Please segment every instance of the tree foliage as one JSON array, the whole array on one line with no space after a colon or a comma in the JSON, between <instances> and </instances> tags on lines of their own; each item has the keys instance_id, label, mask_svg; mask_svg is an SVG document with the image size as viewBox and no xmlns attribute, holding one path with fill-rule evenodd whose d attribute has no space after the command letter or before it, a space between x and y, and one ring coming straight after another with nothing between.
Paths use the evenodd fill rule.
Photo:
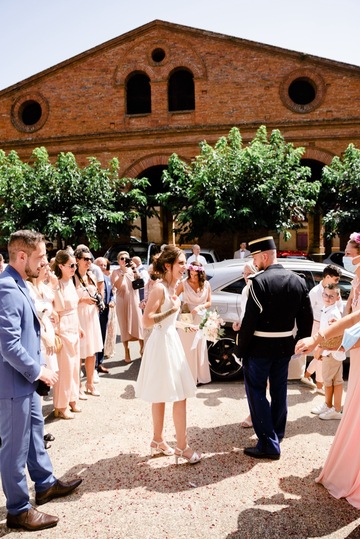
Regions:
<instances>
[{"instance_id":1,"label":"tree foliage","mask_svg":"<svg viewBox=\"0 0 360 539\"><path fill-rule=\"evenodd\" d=\"M322 174L322 186L319 199L319 205L323 214L323 221L325 228L325 233L328 238L337 234L344 234L358 229L360 220L360 150L356 148L353 144L350 144L341 158L335 156L329 166L324 167Z\"/></svg>"},{"instance_id":2,"label":"tree foliage","mask_svg":"<svg viewBox=\"0 0 360 539\"><path fill-rule=\"evenodd\" d=\"M18 229L28 228L38 230L50 238L61 240L74 245L80 241L86 241L93 249L99 249L103 235L118 235L120 225L123 233L130 230L132 221L138 216L141 209L146 207L146 197L144 191L148 183L146 179L136 180L118 177L118 160L114 158L110 162L108 168L103 168L98 160L93 157L88 158L88 165L83 168L79 167L72 153L59 153L55 164L51 164L46 149L42 147L34 149L31 159L31 164L22 162L14 150L7 155L0 150L0 231L5 238Z\"/></svg>"},{"instance_id":3,"label":"tree foliage","mask_svg":"<svg viewBox=\"0 0 360 539\"><path fill-rule=\"evenodd\" d=\"M239 229L274 229L287 235L287 230L298 227L300 221L305 219L306 214L314 208L320 188L319 182L308 182L311 171L300 163L305 148L294 148L292 144L286 143L279 130L274 130L268 138L266 127L262 125L251 143L244 147L240 132L236 127L232 128L227 137L221 137L213 147L205 142L200 142L200 153L190 164L186 164L175 153L170 157L167 170L162 174L166 192L158 196L159 201L172 213L177 222L176 230L180 235L181 241L189 240L206 232L218 234L225 232L233 232Z\"/></svg>"}]
</instances>

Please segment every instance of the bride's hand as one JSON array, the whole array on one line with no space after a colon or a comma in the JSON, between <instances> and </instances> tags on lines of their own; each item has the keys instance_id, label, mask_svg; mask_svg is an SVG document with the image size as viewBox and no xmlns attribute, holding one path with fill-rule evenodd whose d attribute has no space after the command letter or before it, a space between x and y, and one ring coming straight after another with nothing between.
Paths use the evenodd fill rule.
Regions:
<instances>
[{"instance_id":1,"label":"bride's hand","mask_svg":"<svg viewBox=\"0 0 360 539\"><path fill-rule=\"evenodd\" d=\"M172 307L177 309L180 308L181 304L181 301L179 297L175 294L169 298L171 299L173 305L172 306Z\"/></svg>"}]
</instances>

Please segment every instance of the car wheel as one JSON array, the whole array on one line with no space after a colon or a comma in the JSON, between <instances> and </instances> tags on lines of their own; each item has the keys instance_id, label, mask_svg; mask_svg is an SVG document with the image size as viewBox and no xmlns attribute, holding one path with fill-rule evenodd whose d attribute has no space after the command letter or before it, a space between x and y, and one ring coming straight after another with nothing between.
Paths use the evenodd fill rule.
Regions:
<instances>
[{"instance_id":1,"label":"car wheel","mask_svg":"<svg viewBox=\"0 0 360 539\"><path fill-rule=\"evenodd\" d=\"M211 374L213 379L222 380L231 380L239 377L242 367L235 360L233 353L235 342L232 338L225 337L214 343L208 341L208 357Z\"/></svg>"}]
</instances>

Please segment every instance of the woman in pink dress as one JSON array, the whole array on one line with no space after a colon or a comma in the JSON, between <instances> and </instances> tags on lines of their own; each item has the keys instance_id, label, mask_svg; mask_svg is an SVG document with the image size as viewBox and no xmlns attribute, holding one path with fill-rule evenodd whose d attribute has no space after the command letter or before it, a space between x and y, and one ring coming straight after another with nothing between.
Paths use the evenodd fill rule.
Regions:
<instances>
[{"instance_id":1,"label":"woman in pink dress","mask_svg":"<svg viewBox=\"0 0 360 539\"><path fill-rule=\"evenodd\" d=\"M343 414L323 469L316 481L324 485L334 498L346 498L348 502L360 510L360 450L359 445L360 403L360 348L355 348L350 350L350 366L346 398L343 410ZM351 310L350 314L312 337L299 341L296 347L296 353L313 350L317 344L321 344L325 340L342 334L344 329L352 326L360 320L360 234L355 233L351 235L345 251L345 258L352 258L351 262L344 260L345 263L352 262L352 270L355 274L352 291L349 298L351 306L347 305L347 311Z\"/></svg>"},{"instance_id":2,"label":"woman in pink dress","mask_svg":"<svg viewBox=\"0 0 360 539\"><path fill-rule=\"evenodd\" d=\"M129 347L129 341L134 341L138 340L140 344L140 356L143 352L143 337L142 314L139 305L140 299L138 290L134 290L132 286L133 279L141 277L136 270L135 264L131 260L127 251L120 251L117 257L119 268L113 271L111 277L111 284L116 288L116 312L120 329L121 339L124 347L125 355L125 362L131 362Z\"/></svg>"},{"instance_id":3,"label":"woman in pink dress","mask_svg":"<svg viewBox=\"0 0 360 539\"><path fill-rule=\"evenodd\" d=\"M199 325L206 311L211 305L211 289L204 270L198 262L194 262L188 266L188 276L186 280L180 282L176 290L177 295L182 294L183 309L185 305L192 315L194 325ZM193 331L186 331L183 329L179 329L179 334L194 380L196 384L206 384L211 382L211 377L208 359L207 342L205 338L198 339L197 333Z\"/></svg>"},{"instance_id":4,"label":"woman in pink dress","mask_svg":"<svg viewBox=\"0 0 360 539\"><path fill-rule=\"evenodd\" d=\"M74 419L74 413L82 412L77 403L79 396L80 348L80 339L83 334L79 321L77 309L78 303L78 299L72 278L74 274L76 266L75 260L67 250L59 250L56 255L53 268L58 281L53 287L54 293L54 308L57 313L59 318L58 325L58 333L62 342L62 347L57 356L59 370L58 374L59 378L53 389L54 415L62 419Z\"/></svg>"},{"instance_id":5,"label":"woman in pink dress","mask_svg":"<svg viewBox=\"0 0 360 539\"><path fill-rule=\"evenodd\" d=\"M78 313L80 324L84 332L84 336L80 342L80 357L85 360L86 382L85 393L95 396L100 396L100 392L96 388L94 384L95 359L95 354L103 349L103 346L97 301L95 297L98 292L97 287L96 278L90 270L90 266L92 262L92 257L90 251L85 247L78 247L74 253L77 265L77 269L74 276L75 282L75 286L79 301L78 306Z\"/></svg>"}]
</instances>

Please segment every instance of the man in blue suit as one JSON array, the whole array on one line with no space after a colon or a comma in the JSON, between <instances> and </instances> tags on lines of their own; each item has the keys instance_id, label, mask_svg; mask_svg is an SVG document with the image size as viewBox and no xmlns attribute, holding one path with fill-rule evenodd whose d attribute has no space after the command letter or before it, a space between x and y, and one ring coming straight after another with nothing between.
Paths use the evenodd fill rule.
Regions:
<instances>
[{"instance_id":1,"label":"man in blue suit","mask_svg":"<svg viewBox=\"0 0 360 539\"><path fill-rule=\"evenodd\" d=\"M40 325L33 302L29 295L25 282L28 277L38 278L40 268L47 262L45 243L42 234L26 230L12 233L8 244L9 264L0 276L0 437L1 441L0 456L0 469L3 488L6 499L8 527L35 531L56 526L59 518L38 511L30 504L25 469L27 467L30 477L35 482L36 504L41 505L55 498L69 494L81 483L80 479L65 484L54 476L51 462L43 442L44 422L40 398L36 391L40 379L51 387L57 380L57 374L46 366L40 351Z\"/></svg>"}]
</instances>

